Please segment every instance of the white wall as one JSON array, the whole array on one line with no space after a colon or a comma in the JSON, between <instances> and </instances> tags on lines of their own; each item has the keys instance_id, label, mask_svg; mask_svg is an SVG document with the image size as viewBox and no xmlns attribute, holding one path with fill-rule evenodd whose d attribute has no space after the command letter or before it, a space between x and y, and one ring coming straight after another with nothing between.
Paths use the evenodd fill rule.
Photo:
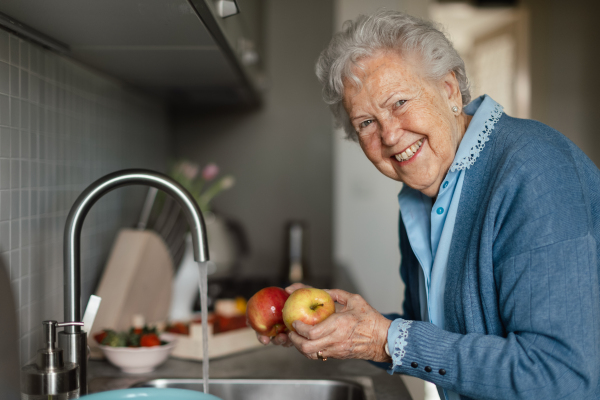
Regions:
<instances>
[{"instance_id":1,"label":"white wall","mask_svg":"<svg viewBox=\"0 0 600 400\"><path fill-rule=\"evenodd\" d=\"M549 125L567 136L577 145L599 166L600 162L600 145L597 118L600 101L598 94L600 90L600 76L597 71L600 60L597 41L600 36L600 25L597 18L600 8L600 3L596 0L580 0L566 3L541 0L523 0L523 5L528 9L530 17L531 59L531 117Z\"/></svg>"}]
</instances>

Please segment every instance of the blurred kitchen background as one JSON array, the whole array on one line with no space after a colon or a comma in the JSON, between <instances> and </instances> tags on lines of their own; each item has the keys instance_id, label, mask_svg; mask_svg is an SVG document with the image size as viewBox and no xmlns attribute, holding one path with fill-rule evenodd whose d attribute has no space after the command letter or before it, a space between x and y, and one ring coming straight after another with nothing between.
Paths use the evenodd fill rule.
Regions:
<instances>
[{"instance_id":1,"label":"blurred kitchen background","mask_svg":"<svg viewBox=\"0 0 600 400\"><path fill-rule=\"evenodd\" d=\"M131 1L3 0L0 4L0 258L0 273L10 279L18 322L19 359L22 366L33 357L41 342L41 320L63 318L62 243L65 218L74 200L87 185L104 174L120 169L138 167L167 172L175 160L186 159L204 166L212 161L235 178L235 185L212 202L215 214L241 228L244 244L231 279L239 286L280 283L287 257L286 229L290 220L301 221L304 227L304 272L309 282L357 291L382 313L401 310L404 289L398 274L397 194L401 186L377 173L356 144L343 139L322 99L313 66L320 52L345 20L383 8L401 10L440 22L465 59L474 97L486 92L503 105L509 115L539 120L565 133L598 164L600 151L595 118L598 114L600 86L598 40L600 3L594 0L449 1L417 0L236 0L241 13L224 19L228 1L200 0L165 0ZM136 226L147 191L143 187L116 190L96 204L86 219L82 244L83 299L95 291L118 229ZM414 399L435 398L421 380L405 379Z\"/></svg>"}]
</instances>

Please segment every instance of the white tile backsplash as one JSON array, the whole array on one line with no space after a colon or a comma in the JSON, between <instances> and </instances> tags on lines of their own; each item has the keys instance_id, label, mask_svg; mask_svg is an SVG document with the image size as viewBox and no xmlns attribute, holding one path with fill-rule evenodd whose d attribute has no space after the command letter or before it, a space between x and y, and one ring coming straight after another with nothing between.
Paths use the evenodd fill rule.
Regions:
<instances>
[{"instance_id":1,"label":"white tile backsplash","mask_svg":"<svg viewBox=\"0 0 600 400\"><path fill-rule=\"evenodd\" d=\"M0 93L5 94L10 94L10 88L9 67L9 63L0 61Z\"/></svg>"},{"instance_id":2,"label":"white tile backsplash","mask_svg":"<svg viewBox=\"0 0 600 400\"><path fill-rule=\"evenodd\" d=\"M3 61L8 62L9 60L9 36L8 32L0 30L0 61Z\"/></svg>"},{"instance_id":3,"label":"white tile backsplash","mask_svg":"<svg viewBox=\"0 0 600 400\"><path fill-rule=\"evenodd\" d=\"M105 174L124 168L144 168L164 170L168 160L168 125L165 105L161 102L138 93L122 83L0 29L0 263L9 272L20 319L19 323L21 363L29 362L40 346L41 322L46 319L63 320L62 253L64 223L72 203L86 186ZM82 292L85 305L98 280L117 230L122 227L134 225L145 194L144 188L124 188L116 191L102 199L93 207L85 221L82 238Z\"/></svg>"}]
</instances>

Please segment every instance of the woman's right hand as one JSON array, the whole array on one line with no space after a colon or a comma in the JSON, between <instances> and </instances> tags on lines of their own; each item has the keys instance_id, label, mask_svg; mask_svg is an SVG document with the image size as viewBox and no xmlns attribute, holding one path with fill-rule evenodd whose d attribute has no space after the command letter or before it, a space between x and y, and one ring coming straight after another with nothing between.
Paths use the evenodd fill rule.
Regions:
<instances>
[{"instance_id":1,"label":"woman's right hand","mask_svg":"<svg viewBox=\"0 0 600 400\"><path fill-rule=\"evenodd\" d=\"M289 347L293 346L293 345L288 336L287 333L280 333L273 337L266 336L261 334L257 333L257 337L260 343L264 345L268 345L269 343L273 343L275 345L281 345L285 347ZM300 283L295 283L285 288L286 292L290 294L299 289L304 288L311 287Z\"/></svg>"}]
</instances>

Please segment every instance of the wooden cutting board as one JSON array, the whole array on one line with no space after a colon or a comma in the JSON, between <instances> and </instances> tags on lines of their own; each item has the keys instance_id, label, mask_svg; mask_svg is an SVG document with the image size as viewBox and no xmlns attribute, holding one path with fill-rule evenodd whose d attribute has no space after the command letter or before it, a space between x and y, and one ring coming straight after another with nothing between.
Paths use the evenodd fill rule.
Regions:
<instances>
[{"instance_id":1,"label":"wooden cutting board","mask_svg":"<svg viewBox=\"0 0 600 400\"><path fill-rule=\"evenodd\" d=\"M173 263L168 249L162 238L155 231L144 230L122 229L119 233L112 248L109 258L96 293L102 300L93 327L89 342L91 348L97 345L91 337L103 329L112 329L118 331L124 331L130 329L132 322L132 317L137 314L143 315L147 324L151 325L162 322L167 320L171 300L173 275Z\"/></svg>"}]
</instances>

